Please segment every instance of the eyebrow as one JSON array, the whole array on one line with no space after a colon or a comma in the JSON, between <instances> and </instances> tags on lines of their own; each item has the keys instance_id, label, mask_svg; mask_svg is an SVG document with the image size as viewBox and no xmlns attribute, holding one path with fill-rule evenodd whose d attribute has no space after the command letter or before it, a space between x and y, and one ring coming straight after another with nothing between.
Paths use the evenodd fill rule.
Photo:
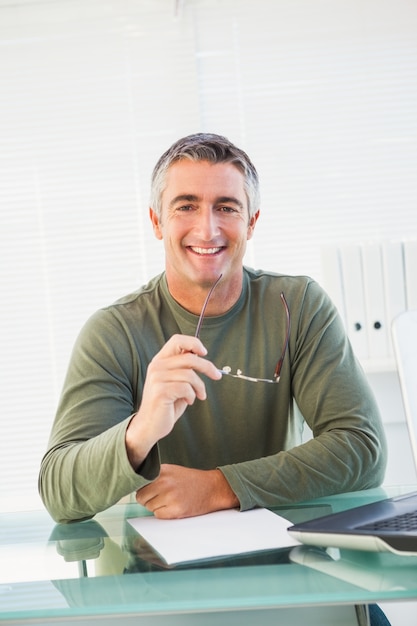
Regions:
<instances>
[{"instance_id":1,"label":"eyebrow","mask_svg":"<svg viewBox=\"0 0 417 626\"><path fill-rule=\"evenodd\" d=\"M169 204L170 209L172 207L179 202L194 202L198 201L198 197L194 195L190 194L181 194L174 197L169 203Z\"/></svg>"},{"instance_id":2,"label":"eyebrow","mask_svg":"<svg viewBox=\"0 0 417 626\"><path fill-rule=\"evenodd\" d=\"M180 194L172 199L169 204L170 208L179 202L198 202L199 200L198 196L191 194ZM243 210L244 206L242 202L235 197L227 196L222 196L215 199L215 204L223 204L232 203L236 205Z\"/></svg>"},{"instance_id":3,"label":"eyebrow","mask_svg":"<svg viewBox=\"0 0 417 626\"><path fill-rule=\"evenodd\" d=\"M218 204L226 203L225 204L231 203L235 204L241 208L241 210L245 208L242 202L236 198L234 197L226 196L222 196L224 197L219 197L216 201L217 205Z\"/></svg>"}]
</instances>

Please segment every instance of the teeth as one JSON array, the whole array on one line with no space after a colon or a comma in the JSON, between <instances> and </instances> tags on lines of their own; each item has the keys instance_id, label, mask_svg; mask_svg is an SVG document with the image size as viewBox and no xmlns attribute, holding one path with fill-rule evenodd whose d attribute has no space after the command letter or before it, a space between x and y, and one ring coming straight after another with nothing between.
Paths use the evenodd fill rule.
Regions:
<instances>
[{"instance_id":1,"label":"teeth","mask_svg":"<svg viewBox=\"0 0 417 626\"><path fill-rule=\"evenodd\" d=\"M206 248L192 247L191 249L195 252L202 255L209 255L214 254L220 251L222 247L210 248Z\"/></svg>"}]
</instances>

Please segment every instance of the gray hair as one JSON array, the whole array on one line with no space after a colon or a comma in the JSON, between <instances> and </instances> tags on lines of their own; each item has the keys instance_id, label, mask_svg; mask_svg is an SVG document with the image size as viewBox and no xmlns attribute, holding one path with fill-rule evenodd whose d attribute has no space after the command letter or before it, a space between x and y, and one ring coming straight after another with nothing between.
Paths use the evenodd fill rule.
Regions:
<instances>
[{"instance_id":1,"label":"gray hair","mask_svg":"<svg viewBox=\"0 0 417 626\"><path fill-rule=\"evenodd\" d=\"M246 153L234 145L225 137L211 133L197 133L185 137L175 142L160 158L154 168L151 179L151 191L150 206L161 219L162 201L162 194L164 190L168 170L172 164L183 159L188 159L192 161L207 161L214 164L221 163L231 163L237 167L244 177L244 186L248 201L249 219L259 210L260 199L258 174L253 164Z\"/></svg>"}]
</instances>

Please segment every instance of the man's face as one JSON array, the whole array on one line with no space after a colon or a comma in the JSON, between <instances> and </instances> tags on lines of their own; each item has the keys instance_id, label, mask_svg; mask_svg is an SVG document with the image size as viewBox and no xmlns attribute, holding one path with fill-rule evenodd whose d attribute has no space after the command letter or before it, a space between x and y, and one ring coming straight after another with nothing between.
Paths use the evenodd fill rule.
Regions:
<instances>
[{"instance_id":1,"label":"man's face","mask_svg":"<svg viewBox=\"0 0 417 626\"><path fill-rule=\"evenodd\" d=\"M222 282L240 280L242 275L242 264L247 242L252 236L258 213L249 220L248 203L244 187L244 179L242 173L233 165L229 163L213 164L206 161L195 162L184 159L172 165L167 173L166 186L162 196L161 220L151 209L151 217L155 234L159 239L163 239L165 248L167 277L170 287L183 289L194 284L204 287L210 287L219 276L223 275Z\"/></svg>"}]
</instances>

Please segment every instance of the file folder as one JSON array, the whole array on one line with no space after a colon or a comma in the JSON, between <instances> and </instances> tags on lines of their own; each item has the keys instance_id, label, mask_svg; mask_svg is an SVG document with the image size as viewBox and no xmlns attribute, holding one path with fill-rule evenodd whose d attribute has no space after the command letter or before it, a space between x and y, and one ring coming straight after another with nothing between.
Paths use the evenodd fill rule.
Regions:
<instances>
[{"instance_id":1,"label":"file folder","mask_svg":"<svg viewBox=\"0 0 417 626\"><path fill-rule=\"evenodd\" d=\"M405 277L406 283L406 295L407 309L417 309L417 240L407 240L403 242L404 252Z\"/></svg>"},{"instance_id":2,"label":"file folder","mask_svg":"<svg viewBox=\"0 0 417 626\"><path fill-rule=\"evenodd\" d=\"M384 358L388 357L388 327L385 303L385 290L382 259L381 247L379 243L365 243L361 248L363 271L365 302L365 307L369 352L369 358L373 359Z\"/></svg>"},{"instance_id":3,"label":"file folder","mask_svg":"<svg viewBox=\"0 0 417 626\"><path fill-rule=\"evenodd\" d=\"M385 301L387 318L387 322L390 329L393 319L395 318L407 308L406 301L406 293L403 248L402 241L384 241L382 245L383 266L385 290ZM391 332L388 332L388 356L394 356Z\"/></svg>"},{"instance_id":4,"label":"file folder","mask_svg":"<svg viewBox=\"0 0 417 626\"><path fill-rule=\"evenodd\" d=\"M321 248L321 263L323 279L323 286L337 308L344 323L346 324L345 306L344 297L342 273L340 254L340 248L336 245L326 245Z\"/></svg>"},{"instance_id":5,"label":"file folder","mask_svg":"<svg viewBox=\"0 0 417 626\"><path fill-rule=\"evenodd\" d=\"M343 286L345 297L346 329L354 351L357 357L364 359L369 358L369 353L366 321L364 291L361 251L361 246L358 244L346 244L341 246L341 260L343 280Z\"/></svg>"}]
</instances>

